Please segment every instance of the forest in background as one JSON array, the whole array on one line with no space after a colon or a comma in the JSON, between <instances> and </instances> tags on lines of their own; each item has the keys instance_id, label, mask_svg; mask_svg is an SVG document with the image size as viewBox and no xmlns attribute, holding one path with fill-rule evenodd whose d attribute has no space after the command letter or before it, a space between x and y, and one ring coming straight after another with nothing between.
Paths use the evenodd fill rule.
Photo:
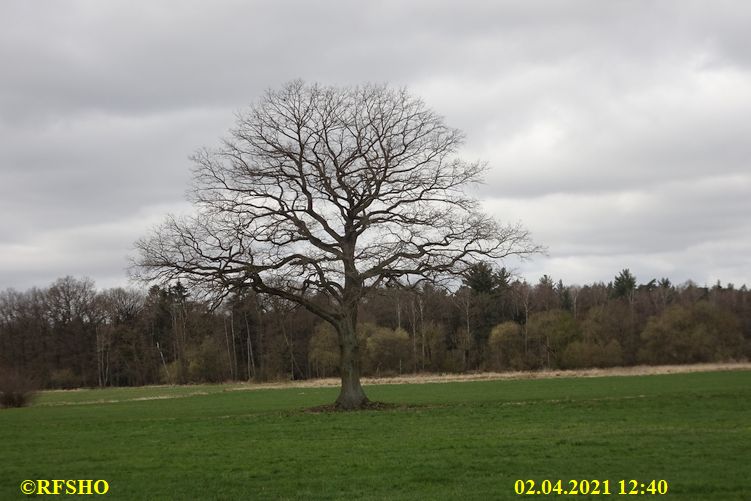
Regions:
<instances>
[{"instance_id":1,"label":"forest in background","mask_svg":"<svg viewBox=\"0 0 751 501\"><path fill-rule=\"evenodd\" d=\"M413 289L383 288L363 302L360 309L358 330L364 375L385 376L418 372L459 372L555 369L748 360L751 353L751 293L745 285L739 288L731 284L703 287L690 282L675 286L666 278L639 284L633 274L625 268L608 284L566 285L545 275L535 285L481 263L468 270L461 285L454 292L428 285ZM0 292L0 370L23 374L45 388L61 388L174 384L244 380L266 381L338 376L339 347L334 329L307 311L283 300L251 293L230 295L218 309L195 299L179 281L167 287L153 286L147 291L119 288L98 291L91 279L63 277L46 288L35 288L22 292L11 289Z\"/></svg>"}]
</instances>

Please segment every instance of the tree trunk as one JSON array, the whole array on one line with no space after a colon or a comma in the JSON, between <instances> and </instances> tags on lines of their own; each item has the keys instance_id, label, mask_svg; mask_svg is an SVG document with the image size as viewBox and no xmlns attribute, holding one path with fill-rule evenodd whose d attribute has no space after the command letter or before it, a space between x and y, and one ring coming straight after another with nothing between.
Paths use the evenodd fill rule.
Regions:
<instances>
[{"instance_id":1,"label":"tree trunk","mask_svg":"<svg viewBox=\"0 0 751 501\"><path fill-rule=\"evenodd\" d=\"M355 328L356 323L355 318L349 318L339 323L336 327L338 333L340 349L340 360L341 390L336 402L336 408L349 410L362 408L369 402L360 383L361 362L358 341Z\"/></svg>"},{"instance_id":2,"label":"tree trunk","mask_svg":"<svg viewBox=\"0 0 751 501\"><path fill-rule=\"evenodd\" d=\"M416 300L413 296L411 304L412 329L413 347L413 371L416 375L418 366L417 345L417 323L416 306L415 304Z\"/></svg>"},{"instance_id":3,"label":"tree trunk","mask_svg":"<svg viewBox=\"0 0 751 501\"><path fill-rule=\"evenodd\" d=\"M225 337L226 345L228 356L228 367L231 379L235 380L234 379L233 369L232 364L232 357L230 349L228 332L226 322L226 317L223 317L223 322Z\"/></svg>"},{"instance_id":4,"label":"tree trunk","mask_svg":"<svg viewBox=\"0 0 751 501\"><path fill-rule=\"evenodd\" d=\"M256 373L255 366L253 350L252 346L251 333L247 316L247 311L245 311L244 314L247 336L247 345L248 367L248 381L256 377Z\"/></svg>"},{"instance_id":5,"label":"tree trunk","mask_svg":"<svg viewBox=\"0 0 751 501\"><path fill-rule=\"evenodd\" d=\"M238 367L236 345L236 339L234 325L234 310L230 308L230 324L232 339L232 353L233 375L233 379L239 379L238 372Z\"/></svg>"}]
</instances>

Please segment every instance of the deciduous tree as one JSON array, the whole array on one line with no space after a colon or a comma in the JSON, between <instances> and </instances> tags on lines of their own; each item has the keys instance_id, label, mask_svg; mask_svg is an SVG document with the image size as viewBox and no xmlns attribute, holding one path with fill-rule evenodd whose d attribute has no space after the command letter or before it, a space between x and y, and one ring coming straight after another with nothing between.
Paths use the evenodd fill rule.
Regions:
<instances>
[{"instance_id":1,"label":"deciduous tree","mask_svg":"<svg viewBox=\"0 0 751 501\"><path fill-rule=\"evenodd\" d=\"M407 91L372 85L342 88L308 85L296 80L278 90L270 90L248 110L237 115L237 123L219 148L200 150L195 156L194 186L191 197L196 213L187 217L168 217L163 225L137 243L136 275L143 280L184 281L191 289L217 301L232 291L250 289L300 304L335 327L340 349L341 390L336 405L349 410L368 404L360 382L360 347L355 333L359 303L376 288L388 282L432 281L458 274L478 261L539 252L522 226L501 224L485 213L465 188L481 179L485 164L465 161L455 156L465 136Z\"/></svg>"}]
</instances>

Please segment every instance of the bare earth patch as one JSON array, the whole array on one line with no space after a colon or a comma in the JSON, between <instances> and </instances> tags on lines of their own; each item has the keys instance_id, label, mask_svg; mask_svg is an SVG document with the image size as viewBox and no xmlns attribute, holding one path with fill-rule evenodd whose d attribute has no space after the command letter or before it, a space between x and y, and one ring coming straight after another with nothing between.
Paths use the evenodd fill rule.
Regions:
<instances>
[{"instance_id":1,"label":"bare earth patch","mask_svg":"<svg viewBox=\"0 0 751 501\"><path fill-rule=\"evenodd\" d=\"M681 365L619 367L603 369L523 371L511 372L489 372L462 374L407 374L399 376L378 378L366 377L360 379L363 385L440 383L474 381L590 377L647 375L681 373L723 371L751 370L751 362L723 363ZM156 400L182 398L224 391L248 391L281 388L302 388L339 387L341 383L339 377L298 381L288 381L261 383L227 383L214 386L215 390L209 391L202 389L185 393L157 395L116 399L97 399L78 401L64 401L41 403L35 405L41 406L87 405L131 401ZM331 404L308 409L308 412L330 412L338 410ZM372 402L369 410L380 410L391 408L391 404ZM55 393L75 393L83 390L46 390ZM171 388L171 386L152 386L151 388ZM213 385L201 385L205 388Z\"/></svg>"},{"instance_id":2,"label":"bare earth patch","mask_svg":"<svg viewBox=\"0 0 751 501\"><path fill-rule=\"evenodd\" d=\"M385 410L404 409L411 408L407 405L390 403L373 401L369 401L362 407L354 410L356 411L371 410ZM352 412L352 410L341 409L335 404L326 404L306 409L305 412L317 414L319 413L342 412Z\"/></svg>"},{"instance_id":3,"label":"bare earth patch","mask_svg":"<svg viewBox=\"0 0 751 501\"><path fill-rule=\"evenodd\" d=\"M202 395L207 395L210 393L203 391L197 391L193 392L175 395L154 395L150 396L115 399L102 399L75 401L67 401L49 402L38 404L41 407L49 407L75 405L89 405L102 404L117 403L129 401L137 401L160 400L180 398ZM88 389L72 389L70 390L46 390L44 391L61 393L68 392L76 392ZM168 386L158 386L161 387L168 388Z\"/></svg>"},{"instance_id":4,"label":"bare earth patch","mask_svg":"<svg viewBox=\"0 0 751 501\"><path fill-rule=\"evenodd\" d=\"M363 385L440 383L470 381L563 378L586 377L625 376L651 375L681 373L725 371L751 370L751 362L741 362L737 363L713 363L686 365L641 366L586 369L578 370L553 370L531 371L501 372L489 372L462 374L407 374L399 376L378 378L372 377L363 377L361 381ZM289 381L265 383L242 383L228 389L232 391L239 391L278 388L295 388L338 387L342 382L337 378L324 378L299 381Z\"/></svg>"}]
</instances>

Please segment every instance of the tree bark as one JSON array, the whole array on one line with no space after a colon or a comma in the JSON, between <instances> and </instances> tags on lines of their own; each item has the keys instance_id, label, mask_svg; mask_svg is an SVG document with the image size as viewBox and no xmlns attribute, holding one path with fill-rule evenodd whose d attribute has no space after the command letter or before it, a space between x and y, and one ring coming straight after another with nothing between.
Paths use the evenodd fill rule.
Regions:
<instances>
[{"instance_id":1,"label":"tree bark","mask_svg":"<svg viewBox=\"0 0 751 501\"><path fill-rule=\"evenodd\" d=\"M462 275L475 262L540 252L520 225L503 225L481 210L478 201L462 188L480 181L486 166L481 162L466 162L456 156L464 140L463 132L445 125L444 119L407 92L380 85L340 88L309 85L297 80L276 91L270 90L239 119L220 149L201 148L195 155L193 202L198 210L192 218L169 217L151 236L135 243L141 255L135 264L135 277L145 281L186 281L198 295L219 303L229 291L250 288L256 293L295 303L335 326L340 341L342 389L337 405L341 408L360 408L368 403L360 384L360 361L355 330L358 306L365 297L388 285ZM265 349L262 329L258 335L259 371L265 377ZM401 294L397 297L397 324L402 327Z\"/></svg>"},{"instance_id":2,"label":"tree bark","mask_svg":"<svg viewBox=\"0 0 751 501\"><path fill-rule=\"evenodd\" d=\"M350 410L364 407L369 401L360 383L361 363L359 345L355 328L356 322L354 315L336 325L340 348L340 363L341 385L340 393L336 401L336 407L341 409Z\"/></svg>"}]
</instances>

